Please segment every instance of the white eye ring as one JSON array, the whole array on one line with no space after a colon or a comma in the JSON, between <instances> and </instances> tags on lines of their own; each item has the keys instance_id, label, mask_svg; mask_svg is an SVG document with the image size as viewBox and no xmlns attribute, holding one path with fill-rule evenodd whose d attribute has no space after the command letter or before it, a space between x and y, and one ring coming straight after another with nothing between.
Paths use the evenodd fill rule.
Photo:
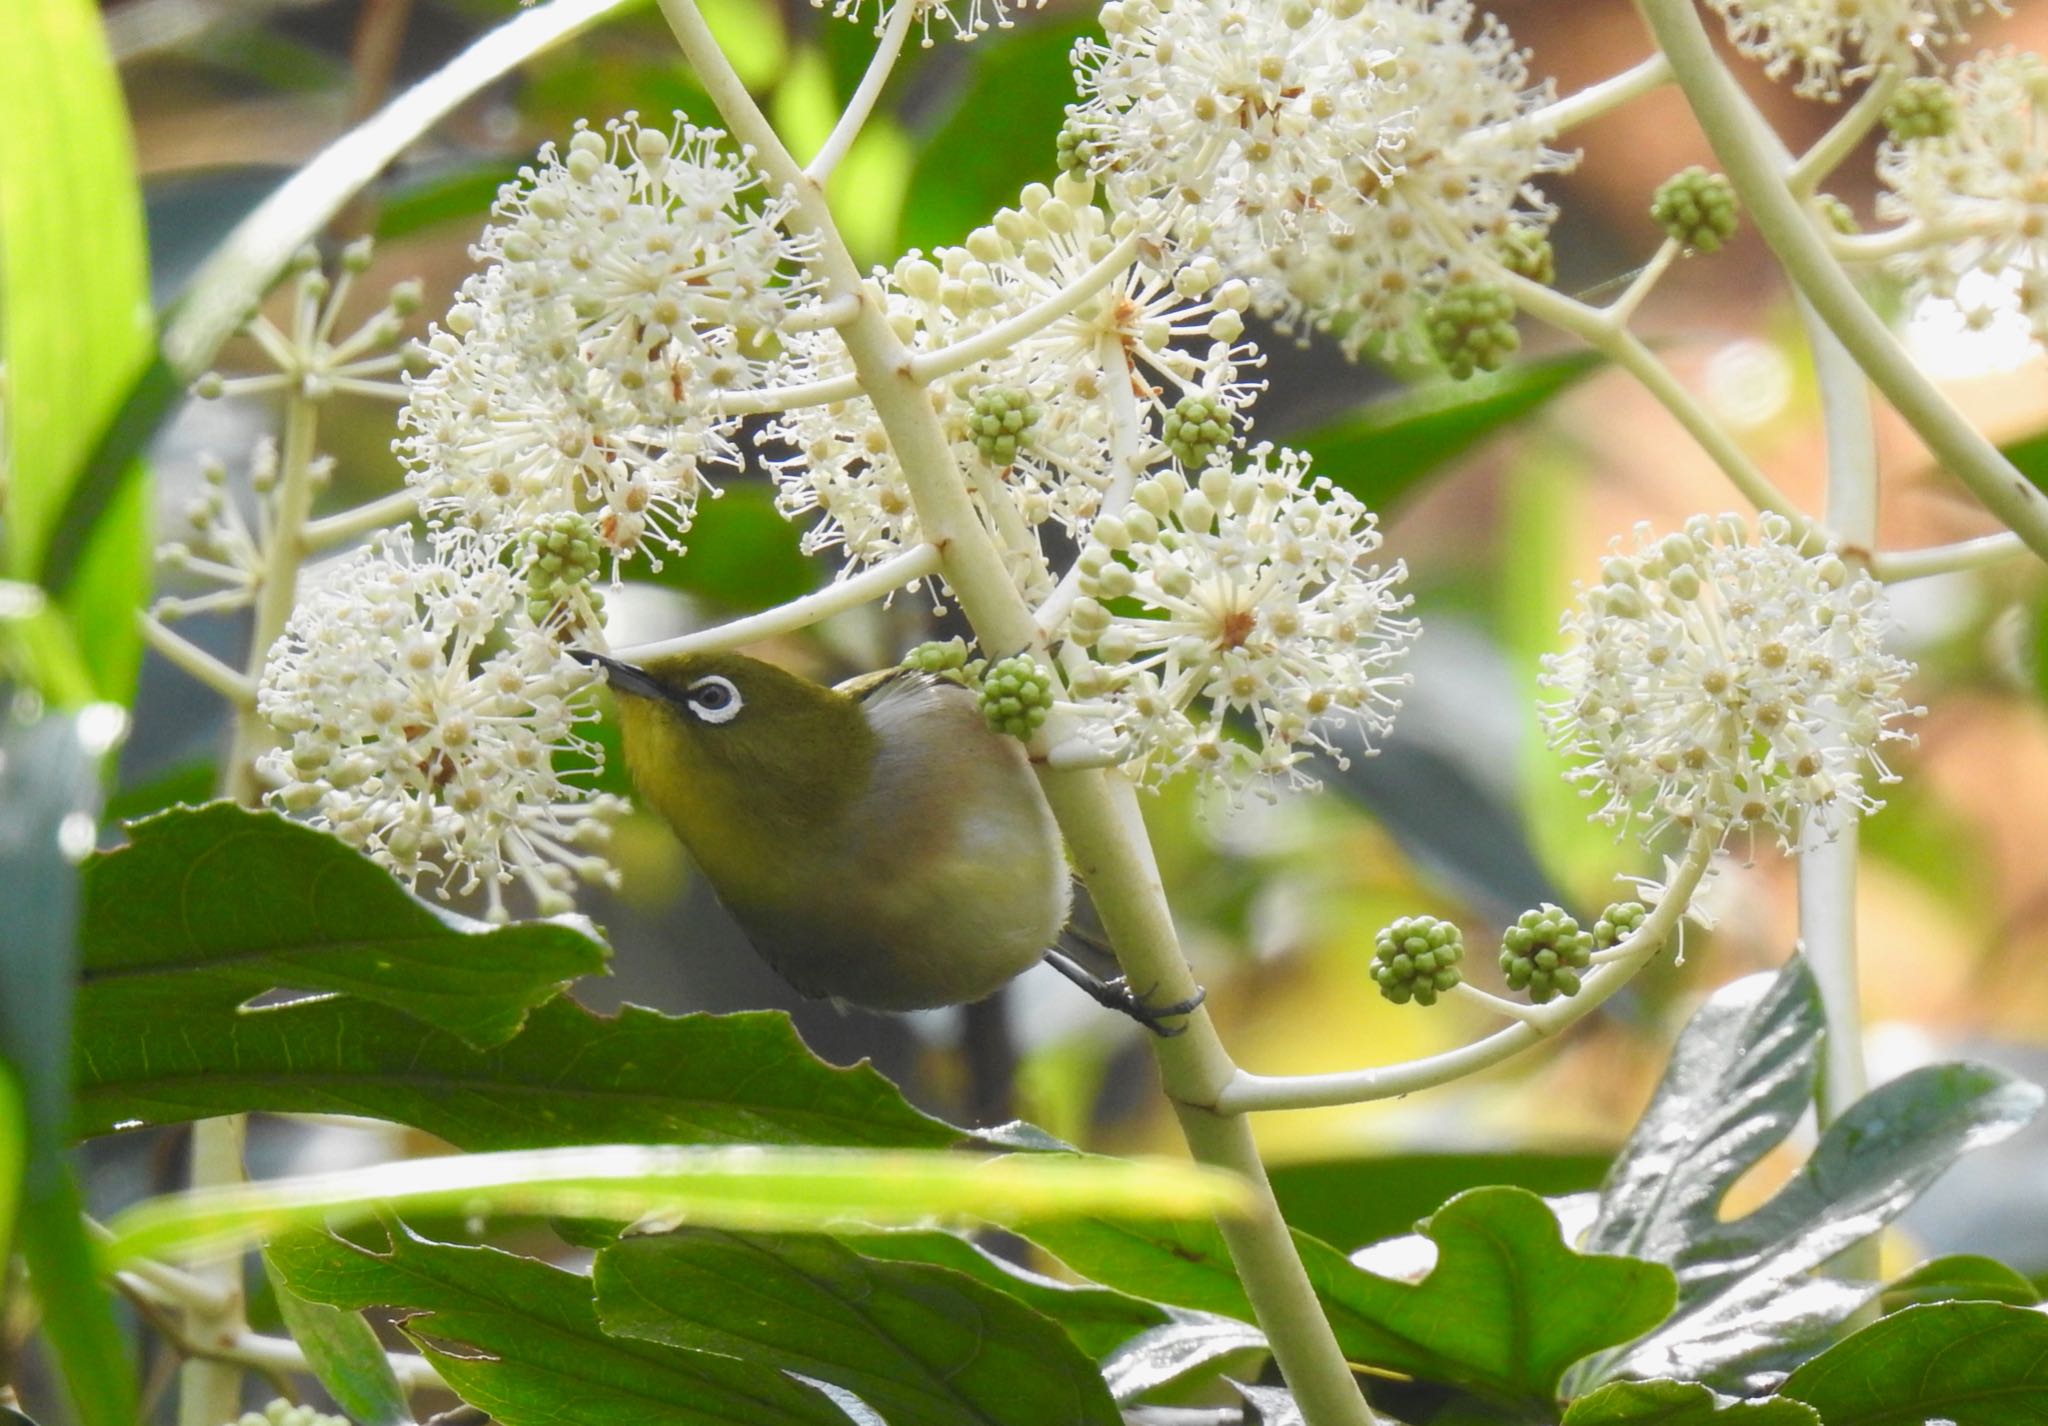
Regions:
<instances>
[{"instance_id":1,"label":"white eye ring","mask_svg":"<svg viewBox=\"0 0 2048 1426\"><path fill-rule=\"evenodd\" d=\"M698 679L688 686L685 700L693 715L703 722L720 726L731 721L740 713L744 705L738 689L730 680L722 676L712 675Z\"/></svg>"}]
</instances>

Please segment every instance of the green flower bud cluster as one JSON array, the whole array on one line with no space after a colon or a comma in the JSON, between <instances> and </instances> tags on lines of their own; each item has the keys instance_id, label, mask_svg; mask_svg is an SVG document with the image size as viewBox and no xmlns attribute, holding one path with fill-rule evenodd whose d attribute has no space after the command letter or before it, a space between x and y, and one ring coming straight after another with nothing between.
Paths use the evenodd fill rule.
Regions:
<instances>
[{"instance_id":1,"label":"green flower bud cluster","mask_svg":"<svg viewBox=\"0 0 2048 1426\"><path fill-rule=\"evenodd\" d=\"M1609 949L1631 935L1640 928L1647 916L1647 909L1639 902L1630 901L1611 904L1604 909L1592 930L1594 947L1599 950Z\"/></svg>"},{"instance_id":2,"label":"green flower bud cluster","mask_svg":"<svg viewBox=\"0 0 2048 1426\"><path fill-rule=\"evenodd\" d=\"M1594 947L1594 936L1582 931L1576 921L1554 904L1547 903L1525 913L1504 933L1499 964L1511 990L1526 990L1532 1003L1543 1004L1559 995L1572 996L1582 987L1581 972L1588 968Z\"/></svg>"},{"instance_id":3,"label":"green flower bud cluster","mask_svg":"<svg viewBox=\"0 0 2048 1426\"><path fill-rule=\"evenodd\" d=\"M1725 176L1694 165L1667 179L1655 192L1649 213L1669 236L1691 250L1707 255L1718 251L1737 231L1739 210L1733 187Z\"/></svg>"},{"instance_id":4,"label":"green flower bud cluster","mask_svg":"<svg viewBox=\"0 0 2048 1426\"><path fill-rule=\"evenodd\" d=\"M1468 280L1451 283L1429 309L1424 319L1432 349L1455 380L1467 380L1478 371L1497 371L1519 347L1519 335L1514 324L1515 306L1506 291L1495 285Z\"/></svg>"},{"instance_id":5,"label":"green flower bud cluster","mask_svg":"<svg viewBox=\"0 0 2048 1426\"><path fill-rule=\"evenodd\" d=\"M1496 242L1497 255L1501 265L1513 273L1545 286L1551 285L1556 279L1555 252L1547 234L1542 228L1526 225L1516 225L1508 229Z\"/></svg>"},{"instance_id":6,"label":"green flower bud cluster","mask_svg":"<svg viewBox=\"0 0 2048 1426\"><path fill-rule=\"evenodd\" d=\"M1454 988L1463 978L1458 966L1464 955L1462 936L1456 925L1430 916L1399 918L1378 933L1372 976L1386 999L1398 1005L1412 1001L1425 1007L1434 1004L1440 994Z\"/></svg>"},{"instance_id":7,"label":"green flower bud cluster","mask_svg":"<svg viewBox=\"0 0 2048 1426\"><path fill-rule=\"evenodd\" d=\"M968 662L969 647L964 639L956 637L948 640L924 642L914 647L903 657L902 666L935 675L955 673L965 668Z\"/></svg>"},{"instance_id":8,"label":"green flower bud cluster","mask_svg":"<svg viewBox=\"0 0 2048 1426\"><path fill-rule=\"evenodd\" d=\"M1163 442L1186 470L1199 471L1205 468L1217 453L1229 445L1234 435L1235 416L1231 409L1216 397L1200 394L1191 394L1181 398L1165 416L1162 425Z\"/></svg>"},{"instance_id":9,"label":"green flower bud cluster","mask_svg":"<svg viewBox=\"0 0 2048 1426\"><path fill-rule=\"evenodd\" d=\"M590 519L579 512L559 512L542 518L525 532L527 610L536 623L544 623L563 607L573 608L580 592L593 616L601 612L604 601L602 593L592 584L601 564L603 546Z\"/></svg>"},{"instance_id":10,"label":"green flower bud cluster","mask_svg":"<svg viewBox=\"0 0 2048 1426\"><path fill-rule=\"evenodd\" d=\"M1853 208L1844 200L1834 194L1820 194L1815 200L1824 219L1835 232L1844 235L1854 235L1861 229Z\"/></svg>"},{"instance_id":11,"label":"green flower bud cluster","mask_svg":"<svg viewBox=\"0 0 2048 1426\"><path fill-rule=\"evenodd\" d=\"M1103 138L1102 127L1099 122L1084 117L1075 105L1068 105L1066 115L1056 139L1056 162L1061 172L1086 175L1092 168L1095 155L1099 150Z\"/></svg>"},{"instance_id":12,"label":"green flower bud cluster","mask_svg":"<svg viewBox=\"0 0 2048 1426\"><path fill-rule=\"evenodd\" d=\"M1027 741L1045 722L1055 697L1052 676L1028 654L1020 654L993 662L988 668L980 688L980 704L985 717L993 731Z\"/></svg>"},{"instance_id":13,"label":"green flower bud cluster","mask_svg":"<svg viewBox=\"0 0 2048 1426\"><path fill-rule=\"evenodd\" d=\"M1958 122L1959 110L1956 92L1946 81L1934 77L1917 77L1904 81L1885 108L1882 119L1893 140L1900 143L1945 137L1954 132Z\"/></svg>"},{"instance_id":14,"label":"green flower bud cluster","mask_svg":"<svg viewBox=\"0 0 2048 1426\"><path fill-rule=\"evenodd\" d=\"M975 398L970 424L974 442L984 459L999 467L1010 466L1043 412L1024 388L999 387L982 390Z\"/></svg>"},{"instance_id":15,"label":"green flower bud cluster","mask_svg":"<svg viewBox=\"0 0 2048 1426\"><path fill-rule=\"evenodd\" d=\"M322 1413L307 1405L295 1405L283 1398L271 1400L261 1411L251 1411L243 1414L229 1426L351 1426L346 1418Z\"/></svg>"}]
</instances>

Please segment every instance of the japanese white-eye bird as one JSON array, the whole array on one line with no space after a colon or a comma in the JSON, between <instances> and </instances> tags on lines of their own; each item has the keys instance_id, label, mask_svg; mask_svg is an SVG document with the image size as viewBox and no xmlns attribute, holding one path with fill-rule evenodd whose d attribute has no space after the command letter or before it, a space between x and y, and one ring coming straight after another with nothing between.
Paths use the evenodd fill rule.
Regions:
<instances>
[{"instance_id":1,"label":"japanese white-eye bird","mask_svg":"<svg viewBox=\"0 0 2048 1426\"><path fill-rule=\"evenodd\" d=\"M604 668L618 703L626 762L643 799L668 821L758 953L800 992L876 1009L907 1010L975 1002L1043 958L1096 998L1164 1034L1163 1018L1187 1013L1197 1002L1154 1007L1116 980L1103 982L1054 948L1071 912L1071 882L1057 826L1019 741L991 731L974 695L958 684L902 668L827 687L752 658L730 653L664 655L637 665L581 651L578 657Z\"/></svg>"}]
</instances>

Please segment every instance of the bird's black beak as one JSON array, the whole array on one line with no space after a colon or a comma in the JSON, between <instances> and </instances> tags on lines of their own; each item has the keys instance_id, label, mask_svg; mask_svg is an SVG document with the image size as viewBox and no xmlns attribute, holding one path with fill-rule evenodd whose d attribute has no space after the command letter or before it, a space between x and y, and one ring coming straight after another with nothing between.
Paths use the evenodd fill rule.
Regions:
<instances>
[{"instance_id":1,"label":"bird's black beak","mask_svg":"<svg viewBox=\"0 0 2048 1426\"><path fill-rule=\"evenodd\" d=\"M600 667L606 671L608 685L617 693L664 700L671 699L671 693L644 670L636 666L585 649L570 649L571 656L585 664Z\"/></svg>"}]
</instances>

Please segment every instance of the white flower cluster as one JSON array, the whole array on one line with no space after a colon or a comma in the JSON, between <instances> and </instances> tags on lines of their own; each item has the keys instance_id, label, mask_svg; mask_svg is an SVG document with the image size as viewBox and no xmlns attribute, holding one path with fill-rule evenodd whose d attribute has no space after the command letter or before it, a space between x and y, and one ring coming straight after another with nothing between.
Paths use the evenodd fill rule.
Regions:
<instances>
[{"instance_id":1,"label":"white flower cluster","mask_svg":"<svg viewBox=\"0 0 2048 1426\"><path fill-rule=\"evenodd\" d=\"M1923 224L1929 242L1892 262L1916 299L1931 298L1958 303L1969 326L1987 327L2010 302L2024 314L2037 341L2048 344L2048 62L2036 54L2009 50L1985 55L1959 66L1950 79L1956 102L1956 122L1947 134L1885 140L1876 167L1886 189L1878 199L1878 213L1887 220ZM1974 273L1990 279L1964 283Z\"/></svg>"},{"instance_id":2,"label":"white flower cluster","mask_svg":"<svg viewBox=\"0 0 2048 1426\"><path fill-rule=\"evenodd\" d=\"M494 919L504 916L502 888L517 878L544 912L567 910L576 880L612 877L600 854L620 799L594 793L577 780L593 771L600 753L576 729L594 716L591 673L567 654L555 631L530 619L524 587L488 539L451 531L422 556L403 535L388 534L342 563L328 583L304 597L266 664L257 706L283 742L259 764L278 801L388 865L412 885L429 877L443 896L483 889ZM581 773L564 769L565 755L584 764Z\"/></svg>"},{"instance_id":3,"label":"white flower cluster","mask_svg":"<svg viewBox=\"0 0 2048 1426\"><path fill-rule=\"evenodd\" d=\"M1317 749L1345 761L1330 733L1348 723L1365 747L1388 731L1407 675L1397 671L1418 626L1401 615L1411 601L1398 590L1406 570L1368 563L1381 544L1374 518L1354 496L1308 474L1305 456L1260 444L1241 471L1212 463L1192 482L1170 468L1137 484L1127 507L1097 520L1077 562L1080 596L1069 611L1067 634L1096 660L1069 678L1075 697L1097 701L1140 774L1157 781L1192 768L1239 790L1263 776L1311 784L1298 765Z\"/></svg>"},{"instance_id":4,"label":"white flower cluster","mask_svg":"<svg viewBox=\"0 0 2048 1426\"><path fill-rule=\"evenodd\" d=\"M398 448L428 519L483 530L516 529L547 513L589 511L615 561L660 548L680 552L710 465L739 463L732 441L739 421L719 413L718 394L760 385L777 367L772 355L781 326L812 294L800 265L809 248L782 231L787 202L761 196L753 169L714 132L679 122L673 133L643 126L629 113L602 134L580 128L563 153L550 146L503 191L475 255L489 265L466 281L445 325L428 342L429 373L411 382Z\"/></svg>"},{"instance_id":5,"label":"white flower cluster","mask_svg":"<svg viewBox=\"0 0 2048 1426\"><path fill-rule=\"evenodd\" d=\"M912 19L921 25L922 41L927 48L932 44L931 27L935 18L946 24L955 40L971 41L991 28L1009 28L1013 23L1009 13L1015 9L1035 9L1044 5L1044 0L878 0L872 29L877 36L882 34L898 4L911 4L916 9ZM813 8L824 9L829 5L832 16L862 23L867 9L866 0L811 0Z\"/></svg>"},{"instance_id":6,"label":"white flower cluster","mask_svg":"<svg viewBox=\"0 0 2048 1426\"><path fill-rule=\"evenodd\" d=\"M1646 523L1637 527L1631 553L1617 540L1601 580L1564 619L1570 648L1545 660L1544 684L1554 698L1544 712L1553 745L1584 762L1572 776L1606 799L1598 815L1618 825L1640 817L1657 827L1703 828L1724 837L1767 830L1788 848L1805 848L1881 805L1865 786L1866 771L1880 783L1896 780L1881 756L1885 742L1911 740L1898 723L1917 712L1900 696L1912 666L1882 648L1888 617L1881 588L1830 551L1810 552L1787 520L1767 513L1753 541L1738 516L1694 517L1681 532L1657 538Z\"/></svg>"},{"instance_id":7,"label":"white flower cluster","mask_svg":"<svg viewBox=\"0 0 2048 1426\"><path fill-rule=\"evenodd\" d=\"M1117 405L1110 381L1131 383L1148 445L1182 397L1204 396L1232 415L1246 408L1259 389L1240 374L1260 359L1241 337L1249 294L1242 282L1225 281L1214 259L1191 259L1162 274L1133 263L1108 285L1034 331L989 348L930 385L931 399L985 517L1014 553L1037 550L1037 529L1049 522L1077 534L1095 514L1120 465L1112 453ZM920 356L965 343L1053 298L1111 253L1127 229L1095 206L1092 182L1069 174L1049 187L1036 184L960 246L909 255L872 278L899 340ZM766 430L788 453L771 457L785 514L820 513L804 539L807 552L842 546L850 568L894 555L919 537L903 473L871 400L860 397L788 411ZM825 331L789 337L791 375L808 380L829 379L852 370L837 332ZM1017 572L1026 594L1042 594L1051 581L1043 555L1034 555ZM1014 409L1010 440L992 441L988 424Z\"/></svg>"},{"instance_id":8,"label":"white flower cluster","mask_svg":"<svg viewBox=\"0 0 2048 1426\"><path fill-rule=\"evenodd\" d=\"M1352 354L1379 340L1420 355L1417 320L1473 250L1498 243L1517 227L1546 231L1555 213L1531 183L1537 173L1566 166L1529 115L1549 98L1549 87L1530 88L1525 56L1491 16L1476 22L1469 0L1288 0L1251 6L1235 0L1113 0L1102 10L1108 44L1083 43L1076 51L1077 81L1085 100L1071 118L1082 151L1118 206L1144 214L1148 230L1167 230L1250 279L1260 313L1336 332Z\"/></svg>"},{"instance_id":9,"label":"white flower cluster","mask_svg":"<svg viewBox=\"0 0 2048 1426\"><path fill-rule=\"evenodd\" d=\"M1725 20L1730 38L1740 51L1760 61L1773 80L1793 74L1795 91L1806 97L1839 100L1845 87L1888 67L1912 69L1925 63L1935 46L1962 38L1967 17L1988 7L2004 11L2004 0L1709 0Z\"/></svg>"}]
</instances>

